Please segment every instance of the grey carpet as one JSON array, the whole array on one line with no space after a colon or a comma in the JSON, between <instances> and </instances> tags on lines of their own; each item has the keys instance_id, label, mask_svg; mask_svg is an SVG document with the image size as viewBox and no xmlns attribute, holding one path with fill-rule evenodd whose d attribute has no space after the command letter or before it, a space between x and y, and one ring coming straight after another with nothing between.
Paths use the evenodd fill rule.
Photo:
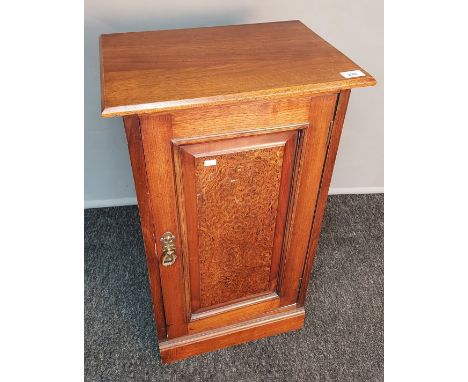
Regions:
<instances>
[{"instance_id":1,"label":"grey carpet","mask_svg":"<svg viewBox=\"0 0 468 382\"><path fill-rule=\"evenodd\" d=\"M85 293L84 297L85 317L85 381L250 381L383 381L383 212L384 196L380 195L349 195L331 196L328 202L318 252L307 299L305 328L299 331L268 338L199 356L163 367L160 362L152 313L138 213L136 206L85 210Z\"/></svg>"}]
</instances>

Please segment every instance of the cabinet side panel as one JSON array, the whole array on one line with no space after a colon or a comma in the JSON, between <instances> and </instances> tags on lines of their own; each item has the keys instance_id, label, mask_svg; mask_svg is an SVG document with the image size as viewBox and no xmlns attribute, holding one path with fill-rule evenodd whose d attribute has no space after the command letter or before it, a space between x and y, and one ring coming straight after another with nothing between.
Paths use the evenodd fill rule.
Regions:
<instances>
[{"instance_id":1,"label":"cabinet side panel","mask_svg":"<svg viewBox=\"0 0 468 382\"><path fill-rule=\"evenodd\" d=\"M150 286L152 297L154 315L158 334L158 338L162 339L166 338L166 326L165 322L159 270L157 258L155 251L153 228L151 220L151 207L145 169L145 165L139 120L137 116L127 116L123 118L126 134L137 198L142 232L144 242Z\"/></svg>"},{"instance_id":2,"label":"cabinet side panel","mask_svg":"<svg viewBox=\"0 0 468 382\"><path fill-rule=\"evenodd\" d=\"M289 230L286 234L285 255L282 265L280 287L281 306L296 303L311 231L313 217L319 189L321 176L326 154L327 140L336 103L337 95L327 95L312 98L310 103L309 126L305 131L302 150L299 161L299 171L294 186L296 195L290 218Z\"/></svg>"},{"instance_id":3,"label":"cabinet side panel","mask_svg":"<svg viewBox=\"0 0 468 382\"><path fill-rule=\"evenodd\" d=\"M325 209L333 170L345 117L346 112L351 90L345 90L340 93L336 112L334 120L333 129L327 150L327 156L322 176L319 196L313 222L312 231L307 258L303 273L303 279L299 295L298 302L299 306L304 304L305 299L317 248Z\"/></svg>"}]
</instances>

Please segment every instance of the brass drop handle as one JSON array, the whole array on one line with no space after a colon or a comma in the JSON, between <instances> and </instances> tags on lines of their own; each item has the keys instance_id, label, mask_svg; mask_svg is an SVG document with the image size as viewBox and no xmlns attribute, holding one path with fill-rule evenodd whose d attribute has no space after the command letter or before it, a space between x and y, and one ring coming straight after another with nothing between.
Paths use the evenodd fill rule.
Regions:
<instances>
[{"instance_id":1,"label":"brass drop handle","mask_svg":"<svg viewBox=\"0 0 468 382\"><path fill-rule=\"evenodd\" d=\"M166 232L161 236L160 240L162 244L162 265L165 266L169 266L175 263L177 257L175 253L175 236L170 232Z\"/></svg>"}]
</instances>

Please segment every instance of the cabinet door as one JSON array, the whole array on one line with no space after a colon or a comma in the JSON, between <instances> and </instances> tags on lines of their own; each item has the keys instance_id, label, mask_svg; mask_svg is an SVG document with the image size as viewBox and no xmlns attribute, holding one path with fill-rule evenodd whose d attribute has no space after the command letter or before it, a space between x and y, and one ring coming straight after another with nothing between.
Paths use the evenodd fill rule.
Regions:
<instances>
[{"instance_id":1,"label":"cabinet door","mask_svg":"<svg viewBox=\"0 0 468 382\"><path fill-rule=\"evenodd\" d=\"M177 188L181 221L185 222L186 234L182 235L183 251L186 255L187 282L189 289L189 307L193 319L207 316L205 312L226 310L228 306L248 300L261 301L267 300L266 309L280 305L272 302L279 299L276 291L291 182L300 133L296 130L260 135L181 145L174 151L178 163L176 170L178 181ZM257 307L257 311L264 309Z\"/></svg>"},{"instance_id":2,"label":"cabinet door","mask_svg":"<svg viewBox=\"0 0 468 382\"><path fill-rule=\"evenodd\" d=\"M306 256L312 220L319 187L336 97L328 96L311 103L311 116L310 123L239 133L232 133L201 138L172 139L171 116L141 116L141 132L153 224L168 338L199 332L253 318L293 306L296 302Z\"/></svg>"}]
</instances>

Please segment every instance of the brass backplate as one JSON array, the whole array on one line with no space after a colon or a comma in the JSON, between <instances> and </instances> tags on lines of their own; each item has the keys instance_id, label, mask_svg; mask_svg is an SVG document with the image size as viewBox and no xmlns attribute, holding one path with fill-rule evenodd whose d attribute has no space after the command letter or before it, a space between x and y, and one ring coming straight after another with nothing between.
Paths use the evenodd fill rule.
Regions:
<instances>
[{"instance_id":1,"label":"brass backplate","mask_svg":"<svg viewBox=\"0 0 468 382\"><path fill-rule=\"evenodd\" d=\"M162 265L165 266L169 266L175 263L177 257L175 253L175 236L170 232L166 232L161 236L160 240L162 244Z\"/></svg>"}]
</instances>

